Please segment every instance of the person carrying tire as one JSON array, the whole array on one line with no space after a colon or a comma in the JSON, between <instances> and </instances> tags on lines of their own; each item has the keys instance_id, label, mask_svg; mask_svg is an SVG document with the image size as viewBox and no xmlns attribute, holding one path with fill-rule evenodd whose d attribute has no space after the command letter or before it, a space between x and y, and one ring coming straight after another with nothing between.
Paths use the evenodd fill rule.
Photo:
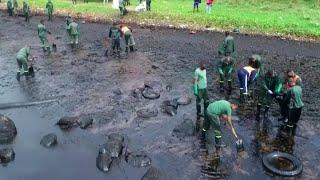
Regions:
<instances>
[{"instance_id":1,"label":"person carrying tire","mask_svg":"<svg viewBox=\"0 0 320 180\"><path fill-rule=\"evenodd\" d=\"M209 104L209 101L207 89L207 81L205 64L204 62L200 62L199 66L195 71L193 81L193 86L194 94L196 97L196 109L197 117L196 126L196 130L199 131L200 127L201 107L201 102L203 99L204 109L204 124L207 125L206 120L206 111Z\"/></svg>"},{"instance_id":2,"label":"person carrying tire","mask_svg":"<svg viewBox=\"0 0 320 180\"><path fill-rule=\"evenodd\" d=\"M264 107L264 118L268 117L268 112L271 104L272 104L274 97L278 96L280 93L283 85L282 84L279 78L274 70L268 70L266 74L257 78L257 83L255 89L255 98L257 103L257 107L256 118L258 121L260 118L260 112L262 107Z\"/></svg>"},{"instance_id":3,"label":"person carrying tire","mask_svg":"<svg viewBox=\"0 0 320 180\"><path fill-rule=\"evenodd\" d=\"M147 11L151 11L151 0L146 0L146 9Z\"/></svg>"},{"instance_id":4,"label":"person carrying tire","mask_svg":"<svg viewBox=\"0 0 320 180\"><path fill-rule=\"evenodd\" d=\"M42 20L44 19L40 20L40 22L37 27L38 32L38 36L40 40L41 44L41 46L44 52L50 54L50 48L47 36L49 36L47 35L52 33L50 32L46 29L46 28L44 24L44 20Z\"/></svg>"},{"instance_id":5,"label":"person carrying tire","mask_svg":"<svg viewBox=\"0 0 320 180\"><path fill-rule=\"evenodd\" d=\"M225 34L225 38L223 42L218 51L218 53L219 55L228 56L236 57L237 56L236 47L235 45L234 38L231 36L229 31L226 31Z\"/></svg>"},{"instance_id":6,"label":"person carrying tire","mask_svg":"<svg viewBox=\"0 0 320 180\"><path fill-rule=\"evenodd\" d=\"M287 97L285 98L289 99L289 106L288 117L288 121L286 124L287 129L288 127L289 135L294 136L296 130L297 124L300 118L302 109L304 105L303 101L302 100L302 89L300 85L296 84L297 83L292 77L289 81L289 84L291 87L287 94Z\"/></svg>"},{"instance_id":7,"label":"person carrying tire","mask_svg":"<svg viewBox=\"0 0 320 180\"><path fill-rule=\"evenodd\" d=\"M67 30L68 31L70 32L71 43L73 48L78 48L79 40L79 27L77 23L73 21L75 20L71 19L71 22L68 27Z\"/></svg>"},{"instance_id":8,"label":"person carrying tire","mask_svg":"<svg viewBox=\"0 0 320 180\"><path fill-rule=\"evenodd\" d=\"M240 101L243 102L245 100L249 93L248 89L249 85L253 83L255 81L256 77L256 69L255 69L251 66L253 65L249 63L249 64L239 69L237 73L238 75L239 84L240 88Z\"/></svg>"},{"instance_id":9,"label":"person carrying tire","mask_svg":"<svg viewBox=\"0 0 320 180\"><path fill-rule=\"evenodd\" d=\"M29 16L30 14L30 8L28 3L27 0L24 0L23 3L23 13L25 17L25 21L28 22L29 22L30 18Z\"/></svg>"},{"instance_id":10,"label":"person carrying tire","mask_svg":"<svg viewBox=\"0 0 320 180\"><path fill-rule=\"evenodd\" d=\"M239 107L235 104L232 104L229 102L225 100L220 100L212 103L207 107L207 117L209 126L204 129L204 131L208 132L209 128L213 128L215 139L215 145L216 151L219 155L222 144L221 142L222 136L220 122L220 118L224 119L232 128L232 116L231 118L232 111L236 110ZM208 135L205 136L208 137Z\"/></svg>"},{"instance_id":11,"label":"person carrying tire","mask_svg":"<svg viewBox=\"0 0 320 180\"><path fill-rule=\"evenodd\" d=\"M18 69L16 77L17 80L20 81L20 77L24 75L27 76L29 75L29 72L28 61L30 61L29 57L30 55L30 48L31 47L28 46L24 47L18 51L16 58L18 66Z\"/></svg>"},{"instance_id":12,"label":"person carrying tire","mask_svg":"<svg viewBox=\"0 0 320 180\"><path fill-rule=\"evenodd\" d=\"M120 57L120 44L121 30L117 27L117 23L115 22L114 21L112 27L110 27L109 32L109 37L111 40L111 45L112 51L113 51L111 55L118 55L116 56Z\"/></svg>"},{"instance_id":13,"label":"person carrying tire","mask_svg":"<svg viewBox=\"0 0 320 180\"><path fill-rule=\"evenodd\" d=\"M130 48L130 52L132 52L136 49L134 49L135 43L132 32L132 29L127 26L123 25L120 26L120 27L122 34L123 35L125 40L126 46L125 52L128 52Z\"/></svg>"},{"instance_id":14,"label":"person carrying tire","mask_svg":"<svg viewBox=\"0 0 320 180\"><path fill-rule=\"evenodd\" d=\"M9 15L9 16L13 16L14 9L12 0L8 0L7 3L7 11Z\"/></svg>"},{"instance_id":15,"label":"person carrying tire","mask_svg":"<svg viewBox=\"0 0 320 180\"><path fill-rule=\"evenodd\" d=\"M53 2L52 4L51 0L47 0L49 1L46 3L46 9L48 17L48 20L51 21L52 21L52 17L54 8L53 7Z\"/></svg>"},{"instance_id":16,"label":"person carrying tire","mask_svg":"<svg viewBox=\"0 0 320 180\"><path fill-rule=\"evenodd\" d=\"M232 75L234 64L235 64L234 60L235 59L230 56L225 56L227 57L224 57L219 61L218 70L219 75L220 79L219 83L220 87L220 92L223 92L224 90L224 81L227 80L228 84L228 91L231 92L232 87Z\"/></svg>"}]
</instances>

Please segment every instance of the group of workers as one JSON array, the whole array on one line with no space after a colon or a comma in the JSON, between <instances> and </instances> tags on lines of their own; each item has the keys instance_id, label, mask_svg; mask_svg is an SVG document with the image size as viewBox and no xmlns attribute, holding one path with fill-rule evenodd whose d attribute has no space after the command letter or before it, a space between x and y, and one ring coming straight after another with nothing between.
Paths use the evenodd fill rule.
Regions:
<instances>
[{"instance_id":1,"label":"group of workers","mask_svg":"<svg viewBox=\"0 0 320 180\"><path fill-rule=\"evenodd\" d=\"M7 9L9 16L16 16L18 12L18 0L8 0L7 3ZM23 14L24 18L25 16L25 21L28 22L29 22L30 16L30 7L28 1L29 0L23 0L23 9L22 7ZM47 4L46 2L46 14L48 15L48 19L51 21L52 21L53 9L53 4L51 0L48 0Z\"/></svg>"},{"instance_id":2,"label":"group of workers","mask_svg":"<svg viewBox=\"0 0 320 180\"><path fill-rule=\"evenodd\" d=\"M256 120L260 121L260 112L263 107L264 109L264 119L268 118L268 112L273 101L279 102L281 116L278 120L283 122L283 128L286 134L291 137L295 136L296 127L301 115L301 111L304 105L302 99L301 78L292 70L287 70L285 80L281 81L279 77L275 71L271 69L264 72L264 71L261 55L252 55L249 59L247 65L238 69L237 73L238 77L240 97L240 102L245 104L250 96L254 101L256 105ZM201 117L203 116L202 136L205 137L208 129L212 128L214 133L216 152L220 153L222 133L221 134L220 118L224 120L229 124L232 125L231 112L237 109L236 103L231 103L225 100L217 100L210 104L208 99L206 67L204 62L200 62L199 67L195 70L193 84L194 93L196 97L196 109L197 113L196 128L198 132L200 131ZM232 80L237 54L234 39L229 32L226 32L224 41L218 51L219 55L223 56L219 62L217 67L219 76L220 92L224 92L224 82L228 81L228 94L230 95L232 88ZM203 100L203 114L201 114L201 106Z\"/></svg>"}]
</instances>

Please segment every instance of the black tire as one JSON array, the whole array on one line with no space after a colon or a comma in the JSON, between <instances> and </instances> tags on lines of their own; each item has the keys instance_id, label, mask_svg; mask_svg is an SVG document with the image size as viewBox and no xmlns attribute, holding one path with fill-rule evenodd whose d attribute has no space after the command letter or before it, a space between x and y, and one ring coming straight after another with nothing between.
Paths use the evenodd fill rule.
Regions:
<instances>
[{"instance_id":1,"label":"black tire","mask_svg":"<svg viewBox=\"0 0 320 180\"><path fill-rule=\"evenodd\" d=\"M271 172L281 176L294 176L298 175L302 172L303 168L303 166L299 159L292 155L287 153L281 152L276 151L268 154L263 157L263 164L265 168ZM285 159L286 161L291 163L291 167L293 168L287 169L282 169L275 166L275 164L271 163L275 160L280 158Z\"/></svg>"}]
</instances>

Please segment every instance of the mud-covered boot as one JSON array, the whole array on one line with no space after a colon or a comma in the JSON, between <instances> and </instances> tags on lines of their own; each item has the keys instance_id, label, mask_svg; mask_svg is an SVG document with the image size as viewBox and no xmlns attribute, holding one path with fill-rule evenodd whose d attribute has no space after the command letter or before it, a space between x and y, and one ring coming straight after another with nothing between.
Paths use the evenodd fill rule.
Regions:
<instances>
[{"instance_id":1,"label":"mud-covered boot","mask_svg":"<svg viewBox=\"0 0 320 180\"><path fill-rule=\"evenodd\" d=\"M231 94L232 88L232 86L231 81L228 81L228 94Z\"/></svg>"},{"instance_id":2,"label":"mud-covered boot","mask_svg":"<svg viewBox=\"0 0 320 180\"><path fill-rule=\"evenodd\" d=\"M219 84L220 92L221 93L225 92L224 91L224 82L222 81L221 80Z\"/></svg>"},{"instance_id":3,"label":"mud-covered boot","mask_svg":"<svg viewBox=\"0 0 320 180\"><path fill-rule=\"evenodd\" d=\"M104 55L106 57L108 57L108 49L106 49Z\"/></svg>"},{"instance_id":4,"label":"mud-covered boot","mask_svg":"<svg viewBox=\"0 0 320 180\"><path fill-rule=\"evenodd\" d=\"M257 106L256 117L257 122L259 119L260 121L260 116L261 106L259 103Z\"/></svg>"},{"instance_id":5,"label":"mud-covered boot","mask_svg":"<svg viewBox=\"0 0 320 180\"><path fill-rule=\"evenodd\" d=\"M20 72L17 72L16 77L17 81L20 81Z\"/></svg>"},{"instance_id":6,"label":"mud-covered boot","mask_svg":"<svg viewBox=\"0 0 320 180\"><path fill-rule=\"evenodd\" d=\"M265 119L269 117L268 114L269 116L269 111L270 107L268 106L266 106L265 109L264 113L264 117Z\"/></svg>"},{"instance_id":7,"label":"mud-covered boot","mask_svg":"<svg viewBox=\"0 0 320 180\"><path fill-rule=\"evenodd\" d=\"M197 115L196 124L195 131L198 133L200 130L200 116Z\"/></svg>"}]
</instances>

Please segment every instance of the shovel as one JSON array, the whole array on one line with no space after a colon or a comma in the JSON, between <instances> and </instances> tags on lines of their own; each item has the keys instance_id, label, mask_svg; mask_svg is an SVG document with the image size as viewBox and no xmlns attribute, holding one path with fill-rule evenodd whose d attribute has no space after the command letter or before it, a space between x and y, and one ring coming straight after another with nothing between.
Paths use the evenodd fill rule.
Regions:
<instances>
[{"instance_id":1,"label":"shovel","mask_svg":"<svg viewBox=\"0 0 320 180\"><path fill-rule=\"evenodd\" d=\"M244 147L242 139L239 139L234 128L232 123L230 123L231 128L233 133L237 140L236 143L236 148L238 153L244 151Z\"/></svg>"}]
</instances>

